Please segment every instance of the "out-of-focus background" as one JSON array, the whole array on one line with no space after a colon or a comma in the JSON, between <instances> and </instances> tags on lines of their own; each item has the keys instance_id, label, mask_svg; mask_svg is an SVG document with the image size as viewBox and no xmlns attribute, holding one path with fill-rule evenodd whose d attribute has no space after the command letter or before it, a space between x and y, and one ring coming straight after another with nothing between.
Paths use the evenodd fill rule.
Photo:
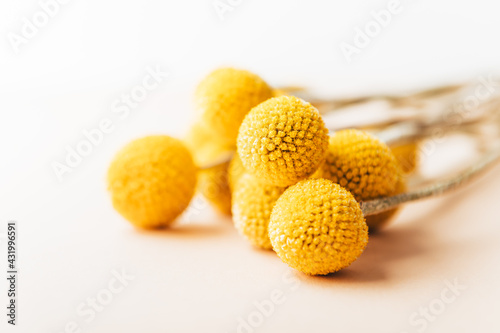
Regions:
<instances>
[{"instance_id":1,"label":"out-of-focus background","mask_svg":"<svg viewBox=\"0 0 500 333\"><path fill-rule=\"evenodd\" d=\"M200 199L193 200L189 219L173 230L157 233L136 231L112 209L105 187L105 172L114 153L130 140L149 134L183 135L194 117L191 98L194 87L210 70L227 65L254 71L275 87L295 85L304 86L319 97L343 97L370 94L401 93L455 82L489 80L500 72L498 3L484 0L285 1L239 0L153 1L8 0L0 2L0 154L0 267L6 274L5 231L7 220L19 221L19 292L18 325L11 328L2 312L2 332L298 332L323 330L345 332L498 332L499 297L500 221L496 207L500 185L499 168L489 172L482 180L456 194L408 206L384 232L372 238L364 256L343 272L327 278L312 278L294 272L271 253L254 250L238 236L229 219L216 214ZM422 167L430 172L468 161L461 155L470 143L459 138L437 143ZM105 121L108 133L61 175L53 168ZM146 80L154 83L140 99L129 100L130 93ZM7 283L0 281L0 304L6 304ZM271 301L273 292L280 294L279 302Z\"/></svg>"}]
</instances>

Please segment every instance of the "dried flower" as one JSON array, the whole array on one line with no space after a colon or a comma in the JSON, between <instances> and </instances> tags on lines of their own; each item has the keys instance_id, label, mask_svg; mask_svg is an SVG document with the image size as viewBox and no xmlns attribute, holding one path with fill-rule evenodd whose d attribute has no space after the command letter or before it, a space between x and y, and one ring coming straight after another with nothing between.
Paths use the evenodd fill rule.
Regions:
<instances>
[{"instance_id":1,"label":"dried flower","mask_svg":"<svg viewBox=\"0 0 500 333\"><path fill-rule=\"evenodd\" d=\"M124 217L137 227L148 228L156 228L168 226L183 212L188 205L195 191L197 170L189 151L181 141L167 136L158 135L145 137L131 142L118 152L108 170L108 188L111 194L113 206Z\"/></svg>"},{"instance_id":2,"label":"dried flower","mask_svg":"<svg viewBox=\"0 0 500 333\"><path fill-rule=\"evenodd\" d=\"M231 68L221 68L214 71L204 78L198 86L195 93L195 107L201 114L201 121L205 123L213 138L226 145L235 145L239 127L245 116L253 107L273 96L271 88L258 76L248 71Z\"/></svg>"},{"instance_id":3,"label":"dried flower","mask_svg":"<svg viewBox=\"0 0 500 333\"><path fill-rule=\"evenodd\" d=\"M286 188L259 183L258 180L249 174L245 174L239 180L233 194L233 203L232 207L233 217L236 229L252 244L257 247L265 249L273 249L268 234L268 226L271 213L275 203Z\"/></svg>"},{"instance_id":4,"label":"dried flower","mask_svg":"<svg viewBox=\"0 0 500 333\"><path fill-rule=\"evenodd\" d=\"M269 226L269 236L274 250L283 261L293 268L310 275L325 275L347 267L361 255L368 241L368 228L359 205L351 193L337 184L325 179L309 179L300 182L288 188L277 201L271 215Z\"/></svg>"},{"instance_id":5,"label":"dried flower","mask_svg":"<svg viewBox=\"0 0 500 333\"><path fill-rule=\"evenodd\" d=\"M234 154L230 162L228 170L228 180L231 191L234 191L235 186L238 181L246 172L246 171L238 155L239 154Z\"/></svg>"},{"instance_id":6,"label":"dried flower","mask_svg":"<svg viewBox=\"0 0 500 333\"><path fill-rule=\"evenodd\" d=\"M280 96L268 100L253 108L245 118L240 128L237 143L238 153L246 170L264 182L281 187L291 185L310 176L323 161L328 147L328 132L319 113L312 105L292 96Z\"/></svg>"},{"instance_id":7,"label":"dried flower","mask_svg":"<svg viewBox=\"0 0 500 333\"><path fill-rule=\"evenodd\" d=\"M350 129L337 132L330 138L330 143L325 161L312 178L326 178L336 183L350 191L358 202L397 194L404 190L404 183L401 169L394 155L388 147L374 136L360 130ZM382 224L383 217L388 218L390 214L386 214L378 217L372 215L366 218L367 225L374 228Z\"/></svg>"},{"instance_id":8,"label":"dried flower","mask_svg":"<svg viewBox=\"0 0 500 333\"><path fill-rule=\"evenodd\" d=\"M228 172L229 162L225 162L209 168L199 170L198 179L198 190L211 205L214 208L221 213L227 215L231 215L231 193L228 181ZM185 143L190 150L197 165L200 166L208 163L219 156L223 153L231 150L231 147L222 145L221 143L213 141L209 132L201 123L194 123L190 129L185 139Z\"/></svg>"}]
</instances>

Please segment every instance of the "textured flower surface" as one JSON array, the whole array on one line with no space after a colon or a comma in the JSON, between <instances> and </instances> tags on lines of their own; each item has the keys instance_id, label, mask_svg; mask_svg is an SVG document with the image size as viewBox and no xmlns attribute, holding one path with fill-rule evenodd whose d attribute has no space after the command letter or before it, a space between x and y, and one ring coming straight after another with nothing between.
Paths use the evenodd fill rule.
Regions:
<instances>
[{"instance_id":1,"label":"textured flower surface","mask_svg":"<svg viewBox=\"0 0 500 333\"><path fill-rule=\"evenodd\" d=\"M288 188L277 201L272 212L269 227L269 236L274 250L283 261L293 268L310 275L325 275L347 267L359 257L364 250L368 241L368 229L358 202L354 198L349 192L337 184L325 179L309 179L300 182Z\"/></svg>"},{"instance_id":2,"label":"textured flower surface","mask_svg":"<svg viewBox=\"0 0 500 333\"><path fill-rule=\"evenodd\" d=\"M206 170L201 170L199 174L198 189L205 199L219 212L226 215L231 215L231 193L228 182L228 170L229 162L225 162Z\"/></svg>"},{"instance_id":3,"label":"textured flower surface","mask_svg":"<svg viewBox=\"0 0 500 333\"><path fill-rule=\"evenodd\" d=\"M248 71L231 68L221 68L212 72L201 81L195 92L195 107L201 114L201 121L206 124L214 139L224 144L235 145L239 127L245 116L253 107L273 96L272 90L265 81L258 76Z\"/></svg>"},{"instance_id":4,"label":"textured flower surface","mask_svg":"<svg viewBox=\"0 0 500 333\"><path fill-rule=\"evenodd\" d=\"M198 192L202 194L205 199L211 204L211 206L221 213L227 215L231 215L231 193L228 181L228 172L229 162L225 162L206 169L200 169L198 176ZM191 127L184 141L190 150L197 165L201 166L214 163L217 159L231 151L231 147L211 140L212 137L205 127L200 123L194 123Z\"/></svg>"},{"instance_id":5,"label":"textured flower surface","mask_svg":"<svg viewBox=\"0 0 500 333\"><path fill-rule=\"evenodd\" d=\"M359 130L351 129L337 132L330 138L330 143L325 161L312 178L326 178L344 187L352 193L358 202L398 194L404 191L405 185L401 168L392 151L383 143L374 136ZM375 229L382 227L395 215L397 209L366 217L366 223L370 228Z\"/></svg>"},{"instance_id":6,"label":"textured flower surface","mask_svg":"<svg viewBox=\"0 0 500 333\"><path fill-rule=\"evenodd\" d=\"M358 201L369 200L384 196L393 195L396 191L398 182L401 178L402 171L398 163L390 149L383 143L375 137L365 132L353 129L338 131L331 138L325 161L313 176L316 178L326 178L344 187L351 192Z\"/></svg>"},{"instance_id":7,"label":"textured flower surface","mask_svg":"<svg viewBox=\"0 0 500 333\"><path fill-rule=\"evenodd\" d=\"M238 155L239 154L234 154L230 162L228 170L228 178L229 186L232 191L234 191L234 189L238 180L246 173L246 171Z\"/></svg>"},{"instance_id":8,"label":"textured flower surface","mask_svg":"<svg viewBox=\"0 0 500 333\"><path fill-rule=\"evenodd\" d=\"M268 226L271 213L275 203L286 188L259 183L251 174L244 174L238 182L233 195L233 217L236 229L252 244L257 247L265 249L273 249L268 234Z\"/></svg>"},{"instance_id":9,"label":"textured flower surface","mask_svg":"<svg viewBox=\"0 0 500 333\"><path fill-rule=\"evenodd\" d=\"M253 108L245 118L240 128L237 143L238 153L246 170L264 182L277 186L285 187L293 184L311 175L323 161L328 147L328 132L322 119L316 108L300 99L292 96L280 96L268 100Z\"/></svg>"},{"instance_id":10,"label":"textured flower surface","mask_svg":"<svg viewBox=\"0 0 500 333\"><path fill-rule=\"evenodd\" d=\"M145 228L155 228L168 226L183 212L188 205L195 191L196 183L196 167L189 151L180 140L166 136L150 136L135 140L127 145L116 155L109 168L107 178L114 208L135 226Z\"/></svg>"}]
</instances>

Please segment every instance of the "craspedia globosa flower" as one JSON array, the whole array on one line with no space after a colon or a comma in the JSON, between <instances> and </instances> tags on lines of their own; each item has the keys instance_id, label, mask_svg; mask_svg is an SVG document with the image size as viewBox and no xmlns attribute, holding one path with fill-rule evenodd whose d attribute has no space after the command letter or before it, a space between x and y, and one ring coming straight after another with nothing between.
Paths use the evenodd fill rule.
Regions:
<instances>
[{"instance_id":1,"label":"craspedia globosa flower","mask_svg":"<svg viewBox=\"0 0 500 333\"><path fill-rule=\"evenodd\" d=\"M231 191L234 191L236 184L239 180L246 172L241 160L238 155L239 154L234 154L229 164L228 173L228 181Z\"/></svg>"},{"instance_id":2,"label":"craspedia globosa flower","mask_svg":"<svg viewBox=\"0 0 500 333\"><path fill-rule=\"evenodd\" d=\"M228 170L229 162L225 162L206 170L203 170L199 172L198 190L211 205L219 212L226 215L231 215L231 193L228 182Z\"/></svg>"},{"instance_id":3,"label":"craspedia globosa flower","mask_svg":"<svg viewBox=\"0 0 500 333\"><path fill-rule=\"evenodd\" d=\"M194 193L196 184L196 168L189 151L180 140L165 135L156 135L138 139L130 143L117 153L108 170L107 181L114 208L135 226L143 228L156 228L168 226L183 212L188 205Z\"/></svg>"},{"instance_id":4,"label":"craspedia globosa flower","mask_svg":"<svg viewBox=\"0 0 500 333\"><path fill-rule=\"evenodd\" d=\"M325 161L313 176L315 178L326 178L340 185L350 191L358 202L375 199L380 197L394 195L404 190L404 185L401 168L394 155L388 146L375 137L363 131L351 129L336 132L330 139L330 143ZM370 228L382 225L384 220L393 215L388 213L383 213L379 216L366 216L366 222Z\"/></svg>"},{"instance_id":5,"label":"craspedia globosa flower","mask_svg":"<svg viewBox=\"0 0 500 333\"><path fill-rule=\"evenodd\" d=\"M398 163L390 149L385 144L375 137L363 131L351 129L336 132L330 139L330 143L325 161L312 177L329 179L350 191L358 201L369 200L384 196L392 195L396 190L396 186L401 177L402 172Z\"/></svg>"},{"instance_id":6,"label":"craspedia globosa flower","mask_svg":"<svg viewBox=\"0 0 500 333\"><path fill-rule=\"evenodd\" d=\"M268 226L271 213L275 203L286 188L259 183L251 174L245 174L238 181L233 194L233 201L232 208L234 223L237 230L242 235L253 245L259 248L266 249L273 249L268 234Z\"/></svg>"},{"instance_id":7,"label":"craspedia globosa flower","mask_svg":"<svg viewBox=\"0 0 500 333\"><path fill-rule=\"evenodd\" d=\"M231 215L231 193L228 181L228 174L229 162L224 162L209 168L200 170L198 174L198 190L209 203L218 211L223 214L227 215ZM194 123L190 129L184 141L190 150L197 165L201 166L214 163L220 156L228 153L231 149L230 147L211 141L211 137L204 126L199 123Z\"/></svg>"},{"instance_id":8,"label":"craspedia globosa flower","mask_svg":"<svg viewBox=\"0 0 500 333\"><path fill-rule=\"evenodd\" d=\"M304 273L312 275L325 275L347 267L361 255L368 241L368 229L359 204L349 191L327 179L307 179L288 188L277 201L272 212L269 227L269 236L274 250L281 259L290 266Z\"/></svg>"},{"instance_id":9,"label":"craspedia globosa flower","mask_svg":"<svg viewBox=\"0 0 500 333\"><path fill-rule=\"evenodd\" d=\"M323 161L328 147L328 131L317 109L310 104L298 98L291 96L280 96L268 100L253 108L245 118L240 128L237 143L237 151L246 170L264 182L277 186L285 187L293 184L311 175Z\"/></svg>"},{"instance_id":10,"label":"craspedia globosa flower","mask_svg":"<svg viewBox=\"0 0 500 333\"><path fill-rule=\"evenodd\" d=\"M212 134L214 139L225 144L235 145L239 127L246 114L255 106L273 96L273 92L270 86L258 76L248 71L231 68L221 68L212 72L201 81L196 90L194 99L195 107L201 114L201 120L205 123Z\"/></svg>"}]
</instances>

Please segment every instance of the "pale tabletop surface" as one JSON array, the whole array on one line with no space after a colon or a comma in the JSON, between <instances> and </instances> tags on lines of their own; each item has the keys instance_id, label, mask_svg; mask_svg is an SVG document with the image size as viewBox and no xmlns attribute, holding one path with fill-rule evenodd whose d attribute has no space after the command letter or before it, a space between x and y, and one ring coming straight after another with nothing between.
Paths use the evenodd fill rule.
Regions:
<instances>
[{"instance_id":1,"label":"pale tabletop surface","mask_svg":"<svg viewBox=\"0 0 500 333\"><path fill-rule=\"evenodd\" d=\"M327 277L310 277L292 270L273 253L254 249L237 234L230 219L216 214L199 198L195 198L189 210L189 218L184 215L172 229L156 232L135 230L112 209L105 185L105 169L114 152L121 144L103 146L105 153L99 153L88 165L78 169L65 182L58 184L50 170L46 170L46 184L38 184L37 190L22 194L24 205L10 207L19 224L20 307L19 328L23 332L64 332L66 325L77 325L81 332L274 332L280 331L297 332L326 330L342 332L494 332L500 330L497 315L500 309L500 241L500 219L497 213L500 183L500 167L492 168L476 182L455 193L406 206L393 223L380 233L371 237L365 253L347 269ZM467 145L459 139L451 139L422 162L424 172L446 174L444 170L469 163L459 156ZM124 286L108 300L110 286L116 274L126 274ZM105 304L94 312L87 301L98 296ZM19 199L21 189L12 188L12 195ZM253 323L254 327L243 327L242 322ZM276 304L269 306L269 300L277 298Z\"/></svg>"}]
</instances>

